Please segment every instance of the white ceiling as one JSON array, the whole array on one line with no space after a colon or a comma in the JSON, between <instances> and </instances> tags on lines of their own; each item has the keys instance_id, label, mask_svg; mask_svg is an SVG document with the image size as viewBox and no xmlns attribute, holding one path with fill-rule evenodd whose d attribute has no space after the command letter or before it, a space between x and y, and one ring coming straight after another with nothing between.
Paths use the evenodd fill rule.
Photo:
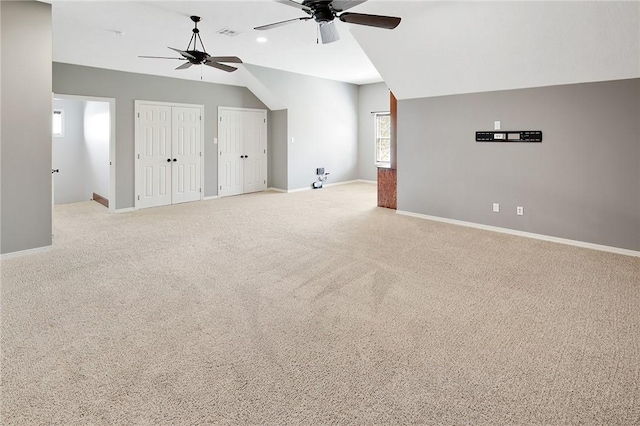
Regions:
<instances>
[{"instance_id":1,"label":"white ceiling","mask_svg":"<svg viewBox=\"0 0 640 426\"><path fill-rule=\"evenodd\" d=\"M386 13L393 7L402 11L403 21L397 29L384 35L363 27L352 27L352 32L397 98L403 99L565 84L633 78L640 78L640 1L619 2L607 1L476 1L392 2L370 3L369 10L373 13Z\"/></svg>"},{"instance_id":2,"label":"white ceiling","mask_svg":"<svg viewBox=\"0 0 640 426\"><path fill-rule=\"evenodd\" d=\"M328 45L316 44L315 22L299 22L267 31L255 31L253 27L305 15L296 9L270 0L182 1L142 1L138 2L49 0L53 5L53 61L133 72L199 80L247 87L247 72L226 73L207 67L193 67L187 70L173 70L181 62L157 59L139 59L137 55L174 56L167 47L186 48L193 27L189 15L202 16L201 35L209 55L237 55L250 64L357 84L384 81L399 99L640 77L640 2L582 1L426 1L371 0L353 8L353 12L402 16L401 26L392 31L336 22L342 37L340 41ZM216 34L223 27L240 33L235 38ZM267 36L265 45L256 42L257 36Z\"/></svg>"},{"instance_id":3,"label":"white ceiling","mask_svg":"<svg viewBox=\"0 0 640 426\"><path fill-rule=\"evenodd\" d=\"M337 22L341 36L341 41L326 45L316 44L316 25L313 21L296 23L266 31L255 31L253 27L307 15L298 9L268 0L250 1L139 1L72 1L53 0L53 61L126 71L200 80L201 72L203 81L243 85L238 73L227 73L207 67L193 67L187 70L173 70L182 62L157 59L140 59L137 55L162 56L176 56L167 46L185 50L192 34L193 23L188 16L195 15L202 17L199 27L206 50L212 56L231 55L238 56L246 63L357 84L381 81L381 76L350 33L348 24ZM233 37L216 34L223 27L240 33ZM353 12L367 13L367 3L352 8ZM268 37L268 42L263 44L256 42L258 36ZM117 36L116 31L122 32L124 36Z\"/></svg>"}]
</instances>

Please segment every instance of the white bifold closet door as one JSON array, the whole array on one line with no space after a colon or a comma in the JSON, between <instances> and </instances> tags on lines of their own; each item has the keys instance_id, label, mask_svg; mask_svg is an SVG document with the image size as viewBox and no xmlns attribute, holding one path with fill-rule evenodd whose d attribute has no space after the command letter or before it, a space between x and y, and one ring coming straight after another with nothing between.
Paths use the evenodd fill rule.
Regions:
<instances>
[{"instance_id":1,"label":"white bifold closet door","mask_svg":"<svg viewBox=\"0 0 640 426\"><path fill-rule=\"evenodd\" d=\"M201 110L197 108L140 104L139 108L138 137L138 208L145 208L201 200L201 124L200 120Z\"/></svg>"},{"instance_id":2,"label":"white bifold closet door","mask_svg":"<svg viewBox=\"0 0 640 426\"><path fill-rule=\"evenodd\" d=\"M219 143L218 148L219 196L228 196L267 190L267 135L266 110L259 110L224 108L219 108L218 137Z\"/></svg>"}]
</instances>

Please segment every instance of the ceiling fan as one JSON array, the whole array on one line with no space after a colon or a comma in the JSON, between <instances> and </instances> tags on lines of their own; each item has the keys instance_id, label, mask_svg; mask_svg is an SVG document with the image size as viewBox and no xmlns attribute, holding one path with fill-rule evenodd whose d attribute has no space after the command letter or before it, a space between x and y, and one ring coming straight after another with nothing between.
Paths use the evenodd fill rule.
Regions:
<instances>
[{"instance_id":1,"label":"ceiling fan","mask_svg":"<svg viewBox=\"0 0 640 426\"><path fill-rule=\"evenodd\" d=\"M176 70L186 69L194 65L205 65L228 72L234 72L237 68L222 63L243 63L240 58L233 56L211 56L205 52L205 48L201 39L197 25L201 18L197 16L191 16L190 19L195 23L195 27L187 48L185 51L170 47L168 48L175 51L182 56L181 58L149 56L138 56L142 58L173 59L187 61L183 64L177 67ZM203 51L198 50L195 42L199 41Z\"/></svg>"},{"instance_id":2,"label":"ceiling fan","mask_svg":"<svg viewBox=\"0 0 640 426\"><path fill-rule=\"evenodd\" d=\"M317 22L321 38L323 44L331 43L341 39L334 23L336 17L341 21L353 24L363 25L388 29L394 29L399 25L401 18L395 17L346 12L343 12L368 0L305 0L301 3L291 0L274 0L276 1L300 9L308 15L303 17L287 20L257 27L253 29L260 30L267 30L298 21L305 21L313 19Z\"/></svg>"}]
</instances>

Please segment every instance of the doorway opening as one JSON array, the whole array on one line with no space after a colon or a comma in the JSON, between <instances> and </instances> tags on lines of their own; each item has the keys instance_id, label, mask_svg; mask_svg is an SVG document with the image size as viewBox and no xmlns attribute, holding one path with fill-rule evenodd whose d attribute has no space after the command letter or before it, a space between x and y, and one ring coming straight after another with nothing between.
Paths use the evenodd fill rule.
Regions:
<instances>
[{"instance_id":1,"label":"doorway opening","mask_svg":"<svg viewBox=\"0 0 640 426\"><path fill-rule=\"evenodd\" d=\"M53 103L52 156L52 201L54 205L93 200L105 206L110 213L115 211L115 99L58 94L54 94Z\"/></svg>"}]
</instances>

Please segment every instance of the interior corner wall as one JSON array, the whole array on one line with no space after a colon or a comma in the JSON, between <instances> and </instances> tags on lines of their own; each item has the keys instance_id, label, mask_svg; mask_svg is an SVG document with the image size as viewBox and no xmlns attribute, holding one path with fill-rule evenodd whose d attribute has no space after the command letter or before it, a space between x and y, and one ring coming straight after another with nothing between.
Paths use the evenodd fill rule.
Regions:
<instances>
[{"instance_id":1,"label":"interior corner wall","mask_svg":"<svg viewBox=\"0 0 640 426\"><path fill-rule=\"evenodd\" d=\"M398 101L398 210L633 250L640 250L640 79L623 80ZM542 130L543 143L493 143L475 142L475 131L492 130L495 120L500 120L503 130ZM500 203L500 213L492 213L492 203ZM524 216L516 216L516 206L524 206Z\"/></svg>"},{"instance_id":2,"label":"interior corner wall","mask_svg":"<svg viewBox=\"0 0 640 426\"><path fill-rule=\"evenodd\" d=\"M288 136L287 132L288 124L288 110L272 111L272 128L271 143L269 151L269 155L270 163L268 184L270 188L288 190L287 156L287 144Z\"/></svg>"},{"instance_id":3,"label":"interior corner wall","mask_svg":"<svg viewBox=\"0 0 640 426\"><path fill-rule=\"evenodd\" d=\"M51 4L33 1L1 1L0 6L0 47L2 52L0 108L2 112L1 118L0 201L0 253L4 254L50 246L52 242L51 155L52 90L51 69L52 53ZM21 60L25 55L25 46L29 47L28 64Z\"/></svg>"},{"instance_id":4,"label":"interior corner wall","mask_svg":"<svg viewBox=\"0 0 640 426\"><path fill-rule=\"evenodd\" d=\"M372 181L377 181L377 168L375 165L375 124L373 112L388 112L390 109L390 93L385 83L376 83L359 86L359 134L358 145L358 178L363 180Z\"/></svg>"},{"instance_id":5,"label":"interior corner wall","mask_svg":"<svg viewBox=\"0 0 640 426\"><path fill-rule=\"evenodd\" d=\"M333 183L358 179L358 86L352 84L329 80L268 68L245 64L245 68L279 99L287 106L287 190L309 188L313 182L317 180L316 168L323 167L330 173L328 182Z\"/></svg>"},{"instance_id":6,"label":"interior corner wall","mask_svg":"<svg viewBox=\"0 0 640 426\"><path fill-rule=\"evenodd\" d=\"M213 140L217 138L218 106L245 108L269 109L248 89L242 87L125 72L60 63L53 63L53 91L57 94L116 98L116 172L116 192L115 209L130 208L134 206L135 188L134 164L135 146L135 128L134 124L135 100L204 105L204 119L205 123L203 151L204 161L204 197L217 195L218 176L217 165L217 147Z\"/></svg>"}]
</instances>

